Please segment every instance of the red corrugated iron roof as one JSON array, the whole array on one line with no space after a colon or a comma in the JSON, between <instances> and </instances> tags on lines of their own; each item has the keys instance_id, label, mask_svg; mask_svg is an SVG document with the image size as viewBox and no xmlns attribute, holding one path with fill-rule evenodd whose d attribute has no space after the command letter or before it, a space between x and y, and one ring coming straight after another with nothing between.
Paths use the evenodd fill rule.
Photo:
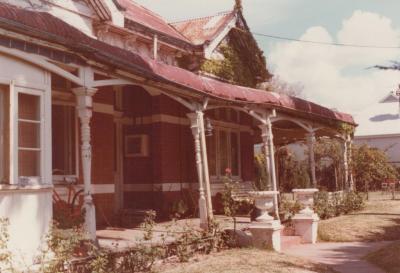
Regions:
<instances>
[{"instance_id":1,"label":"red corrugated iron roof","mask_svg":"<svg viewBox=\"0 0 400 273\"><path fill-rule=\"evenodd\" d=\"M190 40L193 44L198 45L202 45L207 42L213 40L227 25L235 16L236 12L234 11L225 12L219 13L213 16L205 17L176 22L170 24L177 29L181 33Z\"/></svg>"},{"instance_id":2,"label":"red corrugated iron roof","mask_svg":"<svg viewBox=\"0 0 400 273\"><path fill-rule=\"evenodd\" d=\"M188 39L171 26L159 15L140 5L136 3L131 0L117 0L118 3L125 9L124 14L126 18L132 21L136 22L149 28L167 35L180 40L190 43Z\"/></svg>"},{"instance_id":3,"label":"red corrugated iron roof","mask_svg":"<svg viewBox=\"0 0 400 273\"><path fill-rule=\"evenodd\" d=\"M355 124L352 115L334 111L320 105L298 98L257 89L234 85L206 77L200 76L189 71L176 67L171 66L151 60L150 62L153 70L157 75L186 87L214 96L228 100L252 103L266 104L278 108L301 112L326 118L343 121L348 123Z\"/></svg>"},{"instance_id":4,"label":"red corrugated iron roof","mask_svg":"<svg viewBox=\"0 0 400 273\"><path fill-rule=\"evenodd\" d=\"M47 13L30 11L23 9L4 3L0 3L0 27L63 45L89 58L108 65L127 71L148 77L148 78L168 84L178 85L193 92L198 92L206 94L210 96L231 101L251 103L264 104L290 112L296 111L300 114L340 121L355 124L351 115L337 112L311 102L301 99L250 88L233 85L198 75L184 69L155 61L130 52L120 48L112 46L92 38L88 36L61 20Z\"/></svg>"}]
</instances>

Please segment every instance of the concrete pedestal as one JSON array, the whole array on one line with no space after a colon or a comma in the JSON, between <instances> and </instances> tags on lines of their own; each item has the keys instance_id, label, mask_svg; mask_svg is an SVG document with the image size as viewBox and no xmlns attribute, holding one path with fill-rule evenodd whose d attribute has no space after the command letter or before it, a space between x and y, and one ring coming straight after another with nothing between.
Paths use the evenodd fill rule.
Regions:
<instances>
[{"instance_id":1,"label":"concrete pedestal","mask_svg":"<svg viewBox=\"0 0 400 273\"><path fill-rule=\"evenodd\" d=\"M265 248L272 249L278 252L282 251L281 250L281 231L282 227L279 220L272 220L268 222L254 222L249 226L252 236L253 246L259 248Z\"/></svg>"},{"instance_id":2,"label":"concrete pedestal","mask_svg":"<svg viewBox=\"0 0 400 273\"><path fill-rule=\"evenodd\" d=\"M317 214L313 213L314 214L297 214L292 218L295 228L295 234L302 237L302 242L304 243L308 243L315 244L317 239L319 218Z\"/></svg>"}]
</instances>

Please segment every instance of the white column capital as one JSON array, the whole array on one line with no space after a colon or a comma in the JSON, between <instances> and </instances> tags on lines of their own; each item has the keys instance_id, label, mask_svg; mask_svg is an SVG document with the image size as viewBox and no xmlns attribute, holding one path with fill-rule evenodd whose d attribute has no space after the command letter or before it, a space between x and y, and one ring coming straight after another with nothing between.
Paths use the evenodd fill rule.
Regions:
<instances>
[{"instance_id":1,"label":"white column capital","mask_svg":"<svg viewBox=\"0 0 400 273\"><path fill-rule=\"evenodd\" d=\"M75 87L77 88L73 88L72 91L76 96L90 96L90 97L94 96L98 89L97 88L87 87Z\"/></svg>"},{"instance_id":2,"label":"white column capital","mask_svg":"<svg viewBox=\"0 0 400 273\"><path fill-rule=\"evenodd\" d=\"M315 132L311 131L313 132L310 132L307 134L307 138L309 142L314 143L316 141Z\"/></svg>"},{"instance_id":3,"label":"white column capital","mask_svg":"<svg viewBox=\"0 0 400 273\"><path fill-rule=\"evenodd\" d=\"M190 120L191 124L191 129L194 137L200 137L200 118L204 117L203 116L203 112L199 111L195 111L197 112L189 113L187 115Z\"/></svg>"}]
</instances>

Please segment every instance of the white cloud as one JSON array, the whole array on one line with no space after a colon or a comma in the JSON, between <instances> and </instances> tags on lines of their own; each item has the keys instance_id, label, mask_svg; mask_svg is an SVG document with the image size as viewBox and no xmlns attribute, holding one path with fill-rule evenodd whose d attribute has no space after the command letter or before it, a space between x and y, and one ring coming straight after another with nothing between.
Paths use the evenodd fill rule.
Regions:
<instances>
[{"instance_id":1,"label":"white cloud","mask_svg":"<svg viewBox=\"0 0 400 273\"><path fill-rule=\"evenodd\" d=\"M274 68L273 72L286 81L293 83L301 82L304 87L304 91L306 98L329 107L337 108L344 111L354 112L382 98L400 82L400 72L392 71L384 71L367 68L379 64L384 64L391 60L400 60L400 49L372 49L316 45L293 42L278 43L272 50L268 57L269 61ZM325 28L318 26L310 27L299 39L316 41L385 46L400 46L399 30L393 28L390 19L371 12L355 11L350 18L344 20L335 38Z\"/></svg>"}]
</instances>

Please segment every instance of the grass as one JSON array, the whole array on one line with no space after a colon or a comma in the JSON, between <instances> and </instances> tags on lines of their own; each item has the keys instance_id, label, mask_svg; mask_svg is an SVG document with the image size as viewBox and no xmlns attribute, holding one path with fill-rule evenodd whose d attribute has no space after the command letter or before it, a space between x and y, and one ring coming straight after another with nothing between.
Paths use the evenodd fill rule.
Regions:
<instances>
[{"instance_id":1,"label":"grass","mask_svg":"<svg viewBox=\"0 0 400 273\"><path fill-rule=\"evenodd\" d=\"M251 249L232 249L213 254L207 255L198 255L187 263L170 263L159 265L154 272L173 273L201 273L205 272L212 273L243 273L247 272L258 273L289 273L293 272L300 273L310 273L315 272L334 273L334 271L327 266L313 263L299 258L292 257L274 252L265 250Z\"/></svg>"},{"instance_id":2,"label":"grass","mask_svg":"<svg viewBox=\"0 0 400 273\"><path fill-rule=\"evenodd\" d=\"M400 236L400 200L371 200L366 203L366 207L361 211L321 221L320 220L318 235L320 241L343 242L366 241L399 240Z\"/></svg>"},{"instance_id":3,"label":"grass","mask_svg":"<svg viewBox=\"0 0 400 273\"><path fill-rule=\"evenodd\" d=\"M387 246L367 255L366 258L368 261L382 268L385 272L390 273L396 273L400 272L400 241L397 241Z\"/></svg>"}]
</instances>

